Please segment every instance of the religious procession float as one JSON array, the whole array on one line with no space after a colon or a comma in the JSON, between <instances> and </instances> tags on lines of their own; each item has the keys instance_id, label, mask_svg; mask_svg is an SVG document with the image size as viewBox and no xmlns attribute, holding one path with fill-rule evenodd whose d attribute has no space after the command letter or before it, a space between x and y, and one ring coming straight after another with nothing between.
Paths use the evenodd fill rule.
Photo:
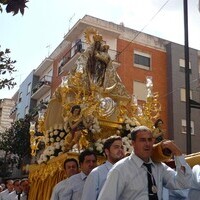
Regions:
<instances>
[{"instance_id":1,"label":"religious procession float","mask_svg":"<svg viewBox=\"0 0 200 200\"><path fill-rule=\"evenodd\" d=\"M52 190L55 184L64 178L63 167L63 163L66 158L78 158L79 153L85 149L93 149L98 155L98 164L102 163L105 159L102 154L103 144L106 138L113 135L118 135L122 136L125 150L129 154L132 150L130 136L131 129L139 125L144 125L155 131L154 123L160 116L161 106L158 100L159 94L153 91L153 84L152 77L146 77L146 83L147 93L146 102L139 104L137 98L133 95L128 94L115 68L108 52L109 47L98 32L91 28L85 29L85 39L88 47L80 56L73 67L66 76L62 77L62 83L57 89L54 95L50 101L47 109L44 115L39 115L37 123L30 124L30 140L32 155L37 161L37 164L32 164L30 167L29 179L31 184L29 199L32 200L38 199L49 200L51 195ZM155 159L165 161L171 159L171 155L164 155L158 144ZM189 164L193 166L193 160L188 159ZM44 144L43 150L40 150L41 142ZM40 133L38 136L36 132Z\"/></svg>"}]
</instances>

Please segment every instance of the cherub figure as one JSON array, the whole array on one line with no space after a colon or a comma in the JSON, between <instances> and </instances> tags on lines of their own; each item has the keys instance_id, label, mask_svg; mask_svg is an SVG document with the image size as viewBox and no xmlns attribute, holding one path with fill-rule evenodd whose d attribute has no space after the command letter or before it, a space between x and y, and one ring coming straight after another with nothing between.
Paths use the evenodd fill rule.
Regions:
<instances>
[{"instance_id":1,"label":"cherub figure","mask_svg":"<svg viewBox=\"0 0 200 200\"><path fill-rule=\"evenodd\" d=\"M163 124L164 124L162 119L158 119L155 123L154 126L155 128L153 132L153 136L155 139L155 143L158 143L162 141L165 137L165 132L163 128Z\"/></svg>"},{"instance_id":2,"label":"cherub figure","mask_svg":"<svg viewBox=\"0 0 200 200\"><path fill-rule=\"evenodd\" d=\"M85 148L86 148L89 143L86 138L87 134L88 134L88 130L92 122L91 121L91 120L88 121L89 118L88 117L84 117L81 113L81 109L80 105L74 105L71 109L71 116L67 118L64 119L66 119L64 127L67 133L69 128L69 132L65 138L65 151L69 151L76 143L77 145L79 150Z\"/></svg>"}]
</instances>

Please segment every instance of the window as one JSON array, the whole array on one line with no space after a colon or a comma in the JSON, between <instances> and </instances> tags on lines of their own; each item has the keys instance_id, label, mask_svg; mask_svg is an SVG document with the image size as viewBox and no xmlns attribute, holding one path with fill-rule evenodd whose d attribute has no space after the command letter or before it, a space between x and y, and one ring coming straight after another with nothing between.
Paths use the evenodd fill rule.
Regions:
<instances>
[{"instance_id":1,"label":"window","mask_svg":"<svg viewBox=\"0 0 200 200\"><path fill-rule=\"evenodd\" d=\"M179 66L181 69L181 70L185 71L185 60L183 59L179 59ZM191 62L189 62L189 69L191 72Z\"/></svg>"},{"instance_id":2,"label":"window","mask_svg":"<svg viewBox=\"0 0 200 200\"><path fill-rule=\"evenodd\" d=\"M148 70L150 69L151 65L151 55L149 54L137 51L134 51L134 65L137 67L142 68Z\"/></svg>"},{"instance_id":3,"label":"window","mask_svg":"<svg viewBox=\"0 0 200 200\"><path fill-rule=\"evenodd\" d=\"M19 101L18 99L19 103L22 101L22 92L20 92L19 95Z\"/></svg>"},{"instance_id":4,"label":"window","mask_svg":"<svg viewBox=\"0 0 200 200\"><path fill-rule=\"evenodd\" d=\"M136 96L138 100L141 100L146 101L147 93L147 91L146 84L142 83L143 82L134 81L133 84L134 91L134 95Z\"/></svg>"},{"instance_id":5,"label":"window","mask_svg":"<svg viewBox=\"0 0 200 200\"><path fill-rule=\"evenodd\" d=\"M185 88L181 88L180 90L180 94L181 98L180 96L181 101L185 102L186 100L186 95L185 97L186 93ZM192 99L192 92L190 89L190 99Z\"/></svg>"},{"instance_id":6,"label":"window","mask_svg":"<svg viewBox=\"0 0 200 200\"><path fill-rule=\"evenodd\" d=\"M63 63L63 59L59 62L58 67L58 74L61 74L63 72L63 68L64 64Z\"/></svg>"},{"instance_id":7,"label":"window","mask_svg":"<svg viewBox=\"0 0 200 200\"><path fill-rule=\"evenodd\" d=\"M29 107L27 105L25 108L25 115L29 113Z\"/></svg>"},{"instance_id":8,"label":"window","mask_svg":"<svg viewBox=\"0 0 200 200\"><path fill-rule=\"evenodd\" d=\"M82 43L81 39L78 39L75 45L75 53L83 51L82 50Z\"/></svg>"},{"instance_id":9,"label":"window","mask_svg":"<svg viewBox=\"0 0 200 200\"><path fill-rule=\"evenodd\" d=\"M182 126L182 133L186 134L186 120L184 119L181 120ZM190 125L191 123L190 127L191 125L191 135L194 135L194 121L191 121Z\"/></svg>"},{"instance_id":10,"label":"window","mask_svg":"<svg viewBox=\"0 0 200 200\"><path fill-rule=\"evenodd\" d=\"M31 91L31 83L29 83L27 87L27 93L28 95Z\"/></svg>"}]
</instances>

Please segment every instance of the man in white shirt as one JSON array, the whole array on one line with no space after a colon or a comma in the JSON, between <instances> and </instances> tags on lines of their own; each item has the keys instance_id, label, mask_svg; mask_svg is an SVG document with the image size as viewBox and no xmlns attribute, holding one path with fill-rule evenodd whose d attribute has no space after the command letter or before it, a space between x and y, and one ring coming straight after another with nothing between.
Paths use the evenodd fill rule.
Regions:
<instances>
[{"instance_id":1,"label":"man in white shirt","mask_svg":"<svg viewBox=\"0 0 200 200\"><path fill-rule=\"evenodd\" d=\"M13 180L7 180L6 183L6 188L8 189L6 189L0 193L0 200L7 200L8 196L13 190L14 189L13 184Z\"/></svg>"},{"instance_id":2,"label":"man in white shirt","mask_svg":"<svg viewBox=\"0 0 200 200\"><path fill-rule=\"evenodd\" d=\"M81 200L82 193L85 181L87 177L94 167L96 167L97 162L97 158L94 152L89 150L84 150L86 151L81 152L79 156L79 163L81 170L81 172L77 174L72 176L68 179L66 183L66 187L60 192L62 192L60 200Z\"/></svg>"},{"instance_id":3,"label":"man in white shirt","mask_svg":"<svg viewBox=\"0 0 200 200\"><path fill-rule=\"evenodd\" d=\"M200 165L198 165L200 164L196 165L192 168L193 176L192 186L190 190L189 189L188 199L191 200L200 200Z\"/></svg>"},{"instance_id":4,"label":"man in white shirt","mask_svg":"<svg viewBox=\"0 0 200 200\"><path fill-rule=\"evenodd\" d=\"M150 129L144 126L137 126L131 133L132 141L132 145L134 150L131 155L121 160L115 164L108 174L107 179L99 195L98 200L129 200L142 199L157 200L162 198L162 194L163 186L169 189L185 189L191 187L192 176L192 172L190 166L186 162L179 148L171 141L167 140L161 142L162 147L163 149L167 148L171 151L174 156L177 172L163 163L156 163L151 160L151 156L154 142L153 135Z\"/></svg>"},{"instance_id":5,"label":"man in white shirt","mask_svg":"<svg viewBox=\"0 0 200 200\"><path fill-rule=\"evenodd\" d=\"M200 200L200 165L198 164L194 166L193 165L192 172L192 185L190 189L180 190L169 190L169 200L173 200L177 199L184 200ZM168 200L166 197L164 200Z\"/></svg>"},{"instance_id":6,"label":"man in white shirt","mask_svg":"<svg viewBox=\"0 0 200 200\"><path fill-rule=\"evenodd\" d=\"M19 198L22 191L20 185L20 181L21 180L17 179L16 180L15 179L13 183L14 189L14 191L9 194L8 199L9 200L14 200L21 199Z\"/></svg>"},{"instance_id":7,"label":"man in white shirt","mask_svg":"<svg viewBox=\"0 0 200 200\"><path fill-rule=\"evenodd\" d=\"M73 175L77 174L79 172L78 163L76 159L72 158L67 158L69 159L66 159L64 163L64 167L66 175L67 178L63 180L57 184L56 184L54 188L51 196L51 200L59 200L60 198L60 191L61 191L65 188L67 180Z\"/></svg>"},{"instance_id":8,"label":"man in white shirt","mask_svg":"<svg viewBox=\"0 0 200 200\"><path fill-rule=\"evenodd\" d=\"M106 179L108 173L111 168L112 168L113 164L114 164L125 156L122 139L120 136L111 136L105 141L103 149L104 151L104 153L107 159L107 161L103 164L93 169L91 173L88 176L84 185L83 193L82 196L82 200L96 200L98 197L99 193L101 190Z\"/></svg>"},{"instance_id":9,"label":"man in white shirt","mask_svg":"<svg viewBox=\"0 0 200 200\"><path fill-rule=\"evenodd\" d=\"M28 196L30 187L29 182L27 178L25 178L20 181L20 185L22 192L20 195L20 200L28 200Z\"/></svg>"}]
</instances>

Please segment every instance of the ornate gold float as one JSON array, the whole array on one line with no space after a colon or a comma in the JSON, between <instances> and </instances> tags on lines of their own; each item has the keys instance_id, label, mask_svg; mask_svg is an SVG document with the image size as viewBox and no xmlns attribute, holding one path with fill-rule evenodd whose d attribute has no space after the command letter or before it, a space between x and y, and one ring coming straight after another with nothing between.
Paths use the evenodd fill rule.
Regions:
<instances>
[{"instance_id":1,"label":"ornate gold float","mask_svg":"<svg viewBox=\"0 0 200 200\"><path fill-rule=\"evenodd\" d=\"M122 135L127 152L131 152L130 130L137 125L145 125L153 130L154 121L160 117L161 106L158 100L159 94L153 92L153 84L152 77L146 77L147 96L146 101L139 104L137 100L136 96L128 94L118 75L108 52L109 47L96 30L90 28L85 31L85 37L89 47L80 55L71 71L66 76L62 77L62 83L57 89L53 97L50 101L44 116L38 118L37 126L31 123L30 130L30 139L32 154L37 162L37 164L31 165L29 178L31 183L30 200L40 199L49 200L53 186L59 181L64 178L62 167L64 160L69 157L78 157L79 152L87 148L93 149L97 154L102 155L103 140L112 135ZM39 150L39 143L44 142L44 148ZM100 155L98 158L100 164L105 159ZM40 132L40 136L36 136L35 132Z\"/></svg>"}]
</instances>

